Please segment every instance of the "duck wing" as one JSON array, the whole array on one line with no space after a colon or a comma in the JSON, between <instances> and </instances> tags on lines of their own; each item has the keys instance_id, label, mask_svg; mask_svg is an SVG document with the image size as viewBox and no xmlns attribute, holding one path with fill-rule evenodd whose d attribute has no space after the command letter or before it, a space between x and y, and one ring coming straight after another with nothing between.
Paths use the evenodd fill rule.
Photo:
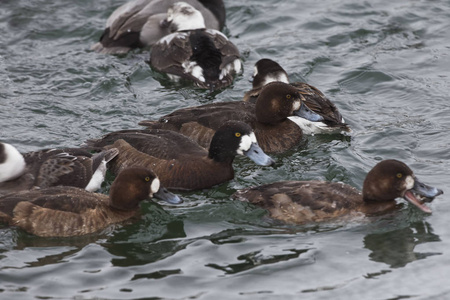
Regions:
<instances>
[{"instance_id":1,"label":"duck wing","mask_svg":"<svg viewBox=\"0 0 450 300\"><path fill-rule=\"evenodd\" d=\"M252 126L256 122L256 118L254 114L254 104L238 101L240 102L230 102L214 103L201 106L184 108L162 117L157 121L146 120L138 123L149 128L160 128L178 132L192 139L204 148L208 149L211 141L215 133L226 121L231 120L241 121Z\"/></svg>"},{"instance_id":2,"label":"duck wing","mask_svg":"<svg viewBox=\"0 0 450 300\"><path fill-rule=\"evenodd\" d=\"M47 189L26 191L10 195L0 198L0 220L21 228L30 233L40 236L73 236L91 233L99 230L116 221L122 221L121 214L107 213L109 200L108 196L101 194L91 193L79 188L69 187L53 187Z\"/></svg>"},{"instance_id":3,"label":"duck wing","mask_svg":"<svg viewBox=\"0 0 450 300\"><path fill-rule=\"evenodd\" d=\"M203 155L207 155L206 150L187 137L174 131L155 129L151 130L124 130L110 133L104 136L100 139L94 139L86 141L86 146L94 148L103 148L116 142L116 141L121 139L125 141L134 148L139 151L161 159L178 159L182 156L187 155L197 155L200 153Z\"/></svg>"},{"instance_id":4,"label":"duck wing","mask_svg":"<svg viewBox=\"0 0 450 300\"><path fill-rule=\"evenodd\" d=\"M296 87L303 99L302 99L310 109L319 114L325 118L325 123L330 126L344 125L342 116L337 108L334 103L329 100L321 91L313 86L303 82L297 82L295 83L291 83L292 86Z\"/></svg>"},{"instance_id":5,"label":"duck wing","mask_svg":"<svg viewBox=\"0 0 450 300\"><path fill-rule=\"evenodd\" d=\"M317 181L283 181L241 190L235 193L233 197L239 200L249 202L260 206L268 211L272 218L280 220L289 223L301 223L318 222L336 218L356 210L362 205L362 197L360 192L347 184Z\"/></svg>"}]
</instances>

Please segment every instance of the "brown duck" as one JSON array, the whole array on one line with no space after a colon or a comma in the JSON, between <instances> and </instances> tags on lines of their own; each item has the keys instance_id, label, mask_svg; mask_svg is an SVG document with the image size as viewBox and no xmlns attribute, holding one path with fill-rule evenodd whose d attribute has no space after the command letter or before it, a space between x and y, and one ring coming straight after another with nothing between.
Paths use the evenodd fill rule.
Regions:
<instances>
[{"instance_id":1,"label":"brown duck","mask_svg":"<svg viewBox=\"0 0 450 300\"><path fill-rule=\"evenodd\" d=\"M53 186L71 186L83 188L89 191L95 191L100 188L105 176L106 168L106 163L108 162L118 154L118 149L111 149L93 155L84 149L73 148L59 149L48 149L30 152L22 154L12 145L5 143L0 143L0 195L30 189L34 187L45 188Z\"/></svg>"},{"instance_id":2,"label":"brown duck","mask_svg":"<svg viewBox=\"0 0 450 300\"><path fill-rule=\"evenodd\" d=\"M259 144L264 151L270 153L279 153L295 147L302 140L302 129L287 117L296 116L313 121L323 119L313 112L302 102L301 97L297 90L288 84L280 82L273 82L263 88L256 102L252 103L240 101L216 103L180 109L155 121L141 121L139 124L150 129L164 129L178 132L191 138L203 147L208 148L215 132L222 124L228 120L240 121L248 124L253 130Z\"/></svg>"},{"instance_id":3,"label":"brown duck","mask_svg":"<svg viewBox=\"0 0 450 300\"><path fill-rule=\"evenodd\" d=\"M164 200L170 203L177 204L183 202L180 198L163 188L153 171L143 168L136 167L123 170L116 178L111 187L109 196L97 193L92 193L76 187L53 187L19 192L0 197L0 220L10 225L19 227L32 234L45 237L63 237L84 235L96 232L103 229L112 224L122 222L136 215L139 210L139 203L146 199L154 197Z\"/></svg>"},{"instance_id":4,"label":"brown duck","mask_svg":"<svg viewBox=\"0 0 450 300\"><path fill-rule=\"evenodd\" d=\"M367 175L363 185L362 193L353 187L343 183L316 181L283 181L241 190L234 194L234 198L255 204L267 210L272 218L289 223L299 224L332 220L354 214L373 215L394 209L396 205L395 198L404 198L424 212L431 214L431 210L423 203L432 201L434 197L443 194L442 190L421 183L407 165L397 160L384 160L376 165Z\"/></svg>"},{"instance_id":5,"label":"brown duck","mask_svg":"<svg viewBox=\"0 0 450 300\"><path fill-rule=\"evenodd\" d=\"M299 82L289 83L288 74L278 63L270 59L265 58L260 60L255 64L252 85L252 90L245 93L242 101L255 102L263 87L269 83L277 81L286 83L296 88L305 104L313 111L324 118L321 122L311 122L305 119L296 118L291 120L296 122L302 129L304 134L333 133L347 132L351 131L335 104L328 99L320 90L315 87L303 82Z\"/></svg>"},{"instance_id":6,"label":"brown duck","mask_svg":"<svg viewBox=\"0 0 450 300\"><path fill-rule=\"evenodd\" d=\"M156 129L152 130L124 130L107 134L103 138L86 142L87 147L102 149L112 147L119 150L119 154L109 165L112 172L116 173L129 166L138 165L152 168L160 179L163 185L170 189L183 190L195 190L207 188L225 182L234 178L233 161L237 155L244 155L253 160L256 164L267 166L275 162L261 150L251 129L246 123L231 121L224 124L214 133L209 150L206 150L188 137L173 131Z\"/></svg>"}]
</instances>

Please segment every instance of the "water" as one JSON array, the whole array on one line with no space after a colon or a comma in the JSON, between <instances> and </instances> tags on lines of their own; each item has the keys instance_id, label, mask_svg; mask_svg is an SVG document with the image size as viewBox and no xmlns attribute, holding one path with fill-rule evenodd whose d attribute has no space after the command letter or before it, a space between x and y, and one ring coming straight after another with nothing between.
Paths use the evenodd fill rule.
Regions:
<instances>
[{"instance_id":1,"label":"water","mask_svg":"<svg viewBox=\"0 0 450 300\"><path fill-rule=\"evenodd\" d=\"M177 207L147 202L142 205L142 215L135 223L118 226L87 237L60 239L37 238L14 228L0 227L0 299L378 299L449 299L450 232L448 225L448 171L450 164L448 133L450 126L449 90L450 1L385 1L326 0L322 1L226 0L227 26L225 32L241 51L245 68L232 87L212 95L188 85L174 85L149 68L147 51L137 51L121 57L94 54L88 49L99 37L107 17L124 1L118 0L87 1L3 0L0 7L0 100L0 140L16 145L22 152L48 147L79 146L85 139L97 137L110 131L138 127L137 122L144 119L155 119L178 108L219 101L239 101L248 87L254 63L262 57L273 58L285 68L293 81L303 80L319 88L334 101L354 131L352 137L332 136L307 137L298 148L275 157L279 163L274 167L257 167L244 157L235 161L236 179L212 189L183 195L187 202ZM231 200L230 195L239 188L285 179L299 180L320 179L346 182L360 189L366 172L380 160L387 158L399 159L407 163L421 180L443 189L445 194L432 202L433 215L426 215L405 204L398 212L375 219L305 226L288 226L270 221L264 211L251 205ZM110 177L102 192L107 191L111 182Z\"/></svg>"}]
</instances>

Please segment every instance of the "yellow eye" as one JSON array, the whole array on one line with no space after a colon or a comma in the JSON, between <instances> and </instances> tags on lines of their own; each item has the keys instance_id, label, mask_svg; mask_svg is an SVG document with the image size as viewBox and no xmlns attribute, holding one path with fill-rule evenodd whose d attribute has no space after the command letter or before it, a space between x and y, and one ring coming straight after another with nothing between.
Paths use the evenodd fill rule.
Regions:
<instances>
[{"instance_id":1,"label":"yellow eye","mask_svg":"<svg viewBox=\"0 0 450 300\"><path fill-rule=\"evenodd\" d=\"M148 177L145 177L145 181L148 181L146 182L150 181L150 177L146 176Z\"/></svg>"},{"instance_id":2,"label":"yellow eye","mask_svg":"<svg viewBox=\"0 0 450 300\"><path fill-rule=\"evenodd\" d=\"M291 95L289 94L285 96L287 97L285 98L290 99L291 97Z\"/></svg>"},{"instance_id":3,"label":"yellow eye","mask_svg":"<svg viewBox=\"0 0 450 300\"><path fill-rule=\"evenodd\" d=\"M397 172L396 177L400 179L401 177L402 179L403 175L402 173L398 173Z\"/></svg>"},{"instance_id":4,"label":"yellow eye","mask_svg":"<svg viewBox=\"0 0 450 300\"><path fill-rule=\"evenodd\" d=\"M240 136L241 138L241 133L240 132L236 132L235 135L235 136L239 138Z\"/></svg>"}]
</instances>

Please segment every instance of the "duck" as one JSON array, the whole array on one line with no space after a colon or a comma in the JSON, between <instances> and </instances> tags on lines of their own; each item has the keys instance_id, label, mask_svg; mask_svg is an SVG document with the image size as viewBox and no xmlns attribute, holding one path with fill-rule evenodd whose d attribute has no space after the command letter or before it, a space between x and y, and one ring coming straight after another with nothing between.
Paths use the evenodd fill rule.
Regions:
<instances>
[{"instance_id":1,"label":"duck","mask_svg":"<svg viewBox=\"0 0 450 300\"><path fill-rule=\"evenodd\" d=\"M109 167L112 173L118 173L123 169L134 165L138 165L151 168L159 177L163 185L170 190L177 190L188 191L205 189L230 180L234 178L233 161L236 155L243 155L249 157L258 165L267 166L274 164L274 160L262 151L250 126L242 122L228 121L219 128L213 137L208 151L189 138L179 133L173 131L156 129L150 130L125 130L109 133L101 138L86 141L85 146L94 149L108 149L112 147L119 150L119 155L109 163Z\"/></svg>"},{"instance_id":2,"label":"duck","mask_svg":"<svg viewBox=\"0 0 450 300\"><path fill-rule=\"evenodd\" d=\"M208 148L215 131L227 120L234 120L246 123L253 129L258 143L265 153L281 153L290 149L299 144L303 136L301 128L287 117L294 116L320 122L323 118L309 109L302 101L301 96L295 88L288 84L280 82L273 82L263 88L255 103L240 101L220 102L194 107L190 107L177 110L168 115L162 117L157 121L148 120L140 121L139 125L145 126L149 129L163 129L176 131L191 138L204 148Z\"/></svg>"},{"instance_id":3,"label":"duck","mask_svg":"<svg viewBox=\"0 0 450 300\"><path fill-rule=\"evenodd\" d=\"M126 3L116 9L107 20L105 28L98 42L90 48L96 52L107 54L127 54L131 49L142 48L149 48L165 36L172 33L171 29L168 24L163 22L170 6L179 1L177 0L135 0ZM225 6L222 0L183 0L191 5L201 13L205 21L206 28L217 30L221 30L224 28L226 16Z\"/></svg>"},{"instance_id":4,"label":"duck","mask_svg":"<svg viewBox=\"0 0 450 300\"><path fill-rule=\"evenodd\" d=\"M22 154L11 144L0 142L0 195L35 188L45 188L59 185L80 187L92 192L98 190L104 181L105 175L107 169L106 164L118 154L118 150L113 148L94 154L80 148L50 149L45 149Z\"/></svg>"},{"instance_id":5,"label":"duck","mask_svg":"<svg viewBox=\"0 0 450 300\"><path fill-rule=\"evenodd\" d=\"M10 194L0 197L0 221L9 225L18 227L34 235L44 237L62 237L79 236L97 232L112 224L119 223L129 219L138 214L140 201L154 197L165 201L171 204L179 204L183 202L180 197L169 192L161 185L159 179L152 170L141 167L126 168L117 176L112 184L108 195L90 192L76 187L60 187L62 186L28 190Z\"/></svg>"},{"instance_id":6,"label":"duck","mask_svg":"<svg viewBox=\"0 0 450 300\"><path fill-rule=\"evenodd\" d=\"M313 86L303 82L296 82L290 83L287 72L276 62L268 58L264 58L257 61L254 67L252 85L252 89L244 94L243 101L255 102L263 87L271 82L277 81L289 84L296 88L301 96L304 103L312 110L323 117L323 122L311 122L305 119L293 119L302 129L303 133L308 135L321 134L346 133L351 131L351 129L342 116L335 104L328 99L320 90Z\"/></svg>"},{"instance_id":7,"label":"duck","mask_svg":"<svg viewBox=\"0 0 450 300\"><path fill-rule=\"evenodd\" d=\"M184 2L177 2L168 9L167 16L163 22L174 31L174 32L162 38L152 46L150 56L150 66L157 71L163 73L167 74L170 79L177 81L183 79L193 82L197 87L213 91L224 88L232 84L235 75L240 73L242 68L239 51L235 45L221 32L213 29L206 28L202 14L192 6Z\"/></svg>"},{"instance_id":8,"label":"duck","mask_svg":"<svg viewBox=\"0 0 450 300\"><path fill-rule=\"evenodd\" d=\"M431 213L431 209L424 202L430 202L437 196L443 194L442 190L422 183L405 163L394 159L388 159L379 162L371 169L364 180L362 192L351 186L340 182L312 181L282 181L244 189L237 191L232 198L254 204L267 210L273 219L292 224L304 224L339 220L340 218L362 216L375 216L395 209L397 205L395 198L403 198L425 213Z\"/></svg>"}]
</instances>

